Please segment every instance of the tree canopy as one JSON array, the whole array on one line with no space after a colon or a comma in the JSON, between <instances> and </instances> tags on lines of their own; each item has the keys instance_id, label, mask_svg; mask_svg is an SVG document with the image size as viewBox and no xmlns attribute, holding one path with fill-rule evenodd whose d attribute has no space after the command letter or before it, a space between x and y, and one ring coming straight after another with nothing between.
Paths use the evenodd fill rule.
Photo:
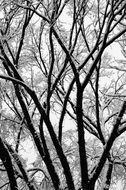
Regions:
<instances>
[{"instance_id":1,"label":"tree canopy","mask_svg":"<svg viewBox=\"0 0 126 190\"><path fill-rule=\"evenodd\" d=\"M1 0L0 5L0 113L0 189L21 190L21 189L40 190L66 190L110 190L116 188L120 182L125 190L126 182L125 181L126 159L126 140L125 136L126 126L126 68L125 64L126 54L125 48L126 38L126 0L120 0L49 0L22 0L18 1L12 0ZM24 155L26 149L30 152L26 158ZM29 162L32 156L34 161ZM120 57L116 58L119 53ZM117 51L114 50L116 46Z\"/></svg>"}]
</instances>

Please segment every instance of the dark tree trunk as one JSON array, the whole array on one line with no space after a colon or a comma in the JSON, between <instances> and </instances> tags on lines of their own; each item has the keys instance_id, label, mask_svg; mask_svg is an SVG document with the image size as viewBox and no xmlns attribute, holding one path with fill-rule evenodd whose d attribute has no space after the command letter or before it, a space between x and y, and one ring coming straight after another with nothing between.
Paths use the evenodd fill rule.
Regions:
<instances>
[{"instance_id":1,"label":"dark tree trunk","mask_svg":"<svg viewBox=\"0 0 126 190\"><path fill-rule=\"evenodd\" d=\"M109 190L111 182L111 178L113 167L113 163L109 162L109 164L106 178L105 186L103 190Z\"/></svg>"},{"instance_id":2,"label":"dark tree trunk","mask_svg":"<svg viewBox=\"0 0 126 190\"><path fill-rule=\"evenodd\" d=\"M18 155L9 144L6 143L6 147L7 146L9 151L13 157L22 174L23 178L27 185L30 190L36 190L35 185L34 187L34 183L33 185L31 178L30 180L29 177L26 171L25 170L23 165Z\"/></svg>"},{"instance_id":3,"label":"dark tree trunk","mask_svg":"<svg viewBox=\"0 0 126 190\"><path fill-rule=\"evenodd\" d=\"M18 190L18 188L16 180L14 171L13 166L11 159L11 157L8 151L8 150L2 140L0 136L0 158L2 161L7 172L10 184L10 186L11 190Z\"/></svg>"},{"instance_id":4,"label":"dark tree trunk","mask_svg":"<svg viewBox=\"0 0 126 190\"><path fill-rule=\"evenodd\" d=\"M17 96L19 102L25 117L27 124L28 128L31 133L37 148L40 154L43 159L43 161L44 161L49 173L52 180L54 186L56 190L59 190L59 183L60 183L58 175L56 172L52 162L49 156L48 158L45 154L42 143L33 125L29 114L26 106L21 93L20 90L19 86L18 85L14 85L15 89L15 92Z\"/></svg>"}]
</instances>

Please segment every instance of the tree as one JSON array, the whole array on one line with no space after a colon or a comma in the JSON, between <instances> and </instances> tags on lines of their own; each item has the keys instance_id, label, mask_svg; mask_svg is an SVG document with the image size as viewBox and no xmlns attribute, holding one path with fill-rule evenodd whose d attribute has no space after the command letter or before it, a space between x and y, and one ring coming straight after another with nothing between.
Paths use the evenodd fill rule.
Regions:
<instances>
[{"instance_id":1,"label":"tree","mask_svg":"<svg viewBox=\"0 0 126 190\"><path fill-rule=\"evenodd\" d=\"M117 69L117 63L108 52L111 46L119 40L124 38L126 30L125 25L125 12L126 2L122 0L117 1L113 0L96 0L92 1L88 0L84 1L78 0L63 0L45 1L31 0L13 1L1 1L1 11L0 49L1 71L0 77L1 81L1 127L0 148L1 152L0 157L2 164L1 172L7 172L8 180L7 186L10 183L10 189L34 189L46 188L58 190L63 189L75 190L76 189L91 190L101 188L105 190L110 189L111 182L117 174L114 169L115 165L122 166L125 159L121 161L121 153L119 153L115 143L119 144L119 140L125 132L125 112L126 106L125 95L121 95L125 92L125 73ZM29 137L34 143L35 149L38 158L32 169L27 169L20 155L20 149L22 141ZM38 183L37 174L42 177ZM67 15L66 19L64 23L64 14ZM11 176L9 172L9 166L11 169ZM119 155L117 160L115 155Z\"/></svg>"}]
</instances>

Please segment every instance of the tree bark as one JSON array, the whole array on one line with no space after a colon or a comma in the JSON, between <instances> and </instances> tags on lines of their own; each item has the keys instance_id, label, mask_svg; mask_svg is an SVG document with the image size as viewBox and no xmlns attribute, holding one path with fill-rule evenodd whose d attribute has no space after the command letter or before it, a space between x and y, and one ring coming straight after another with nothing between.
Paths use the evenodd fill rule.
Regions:
<instances>
[{"instance_id":1,"label":"tree bark","mask_svg":"<svg viewBox=\"0 0 126 190\"><path fill-rule=\"evenodd\" d=\"M29 114L26 106L21 93L18 85L15 85L15 92L17 96L19 102L25 117L27 124L28 128L31 133L37 148L43 160L44 161L50 175L52 181L55 188L55 190L59 190L59 183L60 183L58 175L56 171L55 170L54 165L53 165L51 160L49 156L48 159L45 155L45 154L42 143L33 125Z\"/></svg>"},{"instance_id":2,"label":"tree bark","mask_svg":"<svg viewBox=\"0 0 126 190\"><path fill-rule=\"evenodd\" d=\"M13 190L18 190L18 186L16 180L14 171L13 166L11 159L11 157L6 147L1 138L0 136L0 158L2 161L7 172L8 177L9 179L10 185L10 189Z\"/></svg>"},{"instance_id":3,"label":"tree bark","mask_svg":"<svg viewBox=\"0 0 126 190\"><path fill-rule=\"evenodd\" d=\"M103 190L109 190L111 183L111 178L113 167L113 163L109 162L107 174L106 179L105 186Z\"/></svg>"},{"instance_id":4,"label":"tree bark","mask_svg":"<svg viewBox=\"0 0 126 190\"><path fill-rule=\"evenodd\" d=\"M87 190L88 184L88 172L87 159L86 155L85 138L84 129L83 120L82 103L83 90L82 92L81 87L80 85L80 89L78 86L77 93L77 104L76 102L77 106L76 105L77 122L78 138L79 153L80 157L80 162L81 178L81 182L82 188L83 190Z\"/></svg>"},{"instance_id":5,"label":"tree bark","mask_svg":"<svg viewBox=\"0 0 126 190\"><path fill-rule=\"evenodd\" d=\"M26 171L25 170L23 165L18 155L9 144L6 143L7 146L9 151L13 157L16 163L22 174L23 178L30 190L36 190L36 189L34 185L31 180L30 178L29 180L29 177Z\"/></svg>"}]
</instances>

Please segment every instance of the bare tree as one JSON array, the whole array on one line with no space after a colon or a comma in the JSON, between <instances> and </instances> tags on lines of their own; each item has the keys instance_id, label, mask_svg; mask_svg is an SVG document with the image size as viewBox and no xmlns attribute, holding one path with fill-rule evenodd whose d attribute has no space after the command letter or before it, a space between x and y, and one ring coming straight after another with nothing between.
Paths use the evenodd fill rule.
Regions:
<instances>
[{"instance_id":1,"label":"bare tree","mask_svg":"<svg viewBox=\"0 0 126 190\"><path fill-rule=\"evenodd\" d=\"M10 188L15 189L24 187L26 189L39 189L41 185L35 178L35 174L41 172L43 184L50 183L49 189L63 189L76 190L74 189L93 190L99 186L106 190L110 188L114 165L117 161L113 153L114 149L114 144L125 131L125 112L126 106L124 85L125 72L122 74L120 70L114 65L114 61L107 53L110 49L111 45L124 37L126 30L124 26L125 22L126 1L122 0L117 1L113 0L99 0L93 1L87 0L83 1L79 0L52 0L44 1L30 0L18 1L13 0L11 1L1 1L0 5L2 10L1 17L0 35L1 85L1 148L0 157L3 164L2 169L7 171ZM30 137L34 143L36 151L38 155L39 161L37 166L41 166L39 169L35 167L27 171L19 156L22 139ZM95 157L94 155L95 147L93 148L94 143L99 142ZM70 129L71 133L67 137L65 143L65 136ZM89 138L93 139L91 146ZM8 171L11 166L11 175ZM9 144L9 139L14 140ZM21 181L21 186L16 182ZM68 145L71 141L72 145ZM2 111L6 109L5 113ZM6 135L5 130L8 132Z\"/></svg>"}]
</instances>

